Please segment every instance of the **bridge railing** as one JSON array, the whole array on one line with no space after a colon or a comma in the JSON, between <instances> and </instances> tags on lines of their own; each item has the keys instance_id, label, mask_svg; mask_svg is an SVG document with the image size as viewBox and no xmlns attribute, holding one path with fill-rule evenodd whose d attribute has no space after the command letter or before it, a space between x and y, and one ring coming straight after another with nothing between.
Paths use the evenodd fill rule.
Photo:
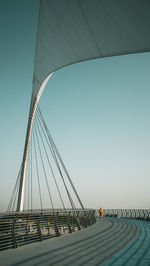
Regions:
<instances>
[{"instance_id":1,"label":"bridge railing","mask_svg":"<svg viewBox=\"0 0 150 266\"><path fill-rule=\"evenodd\" d=\"M106 217L110 217L127 218L138 219L143 220L150 221L150 210L146 209L104 209L104 216Z\"/></svg>"},{"instance_id":2,"label":"bridge railing","mask_svg":"<svg viewBox=\"0 0 150 266\"><path fill-rule=\"evenodd\" d=\"M19 246L43 240L54 237L59 236L66 233L71 233L74 231L80 230L87 227L92 225L96 222L95 215L95 210L85 209L87 210L78 210L72 211L74 210L41 211L37 211L17 213L12 212L6 213L0 213L0 250L11 248L16 248Z\"/></svg>"}]
</instances>

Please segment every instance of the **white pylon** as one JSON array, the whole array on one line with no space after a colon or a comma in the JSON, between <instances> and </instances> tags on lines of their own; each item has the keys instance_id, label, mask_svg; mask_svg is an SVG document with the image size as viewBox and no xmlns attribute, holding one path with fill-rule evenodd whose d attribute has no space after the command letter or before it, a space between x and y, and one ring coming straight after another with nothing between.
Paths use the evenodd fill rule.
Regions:
<instances>
[{"instance_id":1,"label":"white pylon","mask_svg":"<svg viewBox=\"0 0 150 266\"><path fill-rule=\"evenodd\" d=\"M22 212L23 210L24 202L25 186L26 176L27 164L29 149L30 140L31 136L32 127L36 110L38 104L43 91L48 81L52 75L54 73L50 73L52 74L49 74L42 84L39 90L38 95L34 98L33 94L31 98L31 99L29 116L27 130L25 143L23 157L21 173L20 179L19 190L18 194L17 207L16 211L18 212Z\"/></svg>"}]
</instances>

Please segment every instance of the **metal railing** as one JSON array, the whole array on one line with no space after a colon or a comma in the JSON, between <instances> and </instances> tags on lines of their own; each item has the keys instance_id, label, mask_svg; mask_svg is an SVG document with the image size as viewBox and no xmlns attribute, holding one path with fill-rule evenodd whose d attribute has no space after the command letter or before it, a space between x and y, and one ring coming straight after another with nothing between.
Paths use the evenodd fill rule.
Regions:
<instances>
[{"instance_id":1,"label":"metal railing","mask_svg":"<svg viewBox=\"0 0 150 266\"><path fill-rule=\"evenodd\" d=\"M16 248L23 245L43 240L54 237L59 236L66 233L71 233L74 231L80 230L87 227L92 225L96 222L95 215L95 210L91 210L87 209L88 210L77 210L73 211L73 210L42 211L38 211L18 213L11 212L9 213L0 213L0 251L6 249L12 248Z\"/></svg>"},{"instance_id":2,"label":"metal railing","mask_svg":"<svg viewBox=\"0 0 150 266\"><path fill-rule=\"evenodd\" d=\"M110 217L127 218L137 219L141 220L150 221L150 210L148 209L104 209L104 216L106 217Z\"/></svg>"}]
</instances>

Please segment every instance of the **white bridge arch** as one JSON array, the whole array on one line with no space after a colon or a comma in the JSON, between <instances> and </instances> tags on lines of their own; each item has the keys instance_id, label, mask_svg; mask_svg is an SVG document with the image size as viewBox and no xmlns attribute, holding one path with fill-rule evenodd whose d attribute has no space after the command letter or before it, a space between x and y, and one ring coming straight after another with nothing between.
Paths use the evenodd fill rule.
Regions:
<instances>
[{"instance_id":1,"label":"white bridge arch","mask_svg":"<svg viewBox=\"0 0 150 266\"><path fill-rule=\"evenodd\" d=\"M149 32L150 26L150 0L137 0L136 3L132 0L125 1L113 0L115 1L93 0L41 0L40 3L38 25L33 81L31 102L24 151L21 172L17 206L17 211L22 211L23 209L26 170L28 153L33 120L40 97L47 83L53 72L62 67L68 65L81 61L93 59L132 53L146 52L150 52L150 36Z\"/></svg>"}]
</instances>

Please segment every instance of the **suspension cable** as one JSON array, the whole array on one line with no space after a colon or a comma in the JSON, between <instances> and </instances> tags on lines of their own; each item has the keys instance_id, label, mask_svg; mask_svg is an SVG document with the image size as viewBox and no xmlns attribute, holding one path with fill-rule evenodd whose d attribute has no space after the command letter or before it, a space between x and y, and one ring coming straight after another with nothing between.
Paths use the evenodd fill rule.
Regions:
<instances>
[{"instance_id":1,"label":"suspension cable","mask_svg":"<svg viewBox=\"0 0 150 266\"><path fill-rule=\"evenodd\" d=\"M48 131L50 135L51 141L52 139L52 143L54 146L54 148L59 159L65 173L66 173L66 177L67 176L73 190L79 202L82 209L84 209L84 207L78 194L71 179L69 174L65 166L59 153L56 146L50 133L49 130Z\"/></svg>"},{"instance_id":2,"label":"suspension cable","mask_svg":"<svg viewBox=\"0 0 150 266\"><path fill-rule=\"evenodd\" d=\"M30 167L31 173L30 172L31 178L31 197L30 195L31 201L31 212L33 207L32 204L33 201L32 196L32 169L33 171L32 166L32 139L33 137L31 133L30 149L31 155L31 169Z\"/></svg>"},{"instance_id":3,"label":"suspension cable","mask_svg":"<svg viewBox=\"0 0 150 266\"><path fill-rule=\"evenodd\" d=\"M28 210L29 210L30 196L30 174L31 162L31 158L30 157L31 155L29 151L28 164L28 180L27 178L28 182Z\"/></svg>"},{"instance_id":4,"label":"suspension cable","mask_svg":"<svg viewBox=\"0 0 150 266\"><path fill-rule=\"evenodd\" d=\"M16 192L17 187L19 182L21 170L22 168L22 163L17 177L13 191L8 205L7 212L11 211L11 210L13 203ZM13 212L13 209L12 210Z\"/></svg>"},{"instance_id":5,"label":"suspension cable","mask_svg":"<svg viewBox=\"0 0 150 266\"><path fill-rule=\"evenodd\" d=\"M43 209L42 205L41 190L40 185L39 172L37 159L37 155L35 141L35 139L34 126L32 130L33 132L33 138L34 150L35 154L36 168L37 172L38 186L40 199L41 211Z\"/></svg>"},{"instance_id":6,"label":"suspension cable","mask_svg":"<svg viewBox=\"0 0 150 266\"><path fill-rule=\"evenodd\" d=\"M12 212L14 210L14 206L15 206L18 194L19 190L19 181L16 188L15 196L14 197L14 201L12 207Z\"/></svg>"},{"instance_id":7,"label":"suspension cable","mask_svg":"<svg viewBox=\"0 0 150 266\"><path fill-rule=\"evenodd\" d=\"M66 184L61 170L59 164L54 150L52 144L50 147L51 142L49 138L48 133L47 136L49 140L49 142L47 140L47 143L49 147L55 162L61 177L65 188L70 202L72 209L76 209L73 201L69 192ZM47 132L44 123L43 124L43 125L45 129L46 133ZM50 144L48 143L50 142Z\"/></svg>"},{"instance_id":8,"label":"suspension cable","mask_svg":"<svg viewBox=\"0 0 150 266\"><path fill-rule=\"evenodd\" d=\"M35 118L37 122L37 126L40 137L43 145L44 149L47 159L51 172L56 186L60 199L64 209L65 209L65 206L63 201L62 196L59 189L55 176L50 162L46 149L44 143L43 139L41 135L40 129L38 123L40 124L40 128L41 126L41 125L38 117L36 116ZM46 132L43 132L45 137L46 139L45 133ZM42 129L43 131L43 128Z\"/></svg>"},{"instance_id":9,"label":"suspension cable","mask_svg":"<svg viewBox=\"0 0 150 266\"><path fill-rule=\"evenodd\" d=\"M50 202L53 210L54 210L54 206L49 182L48 181L45 165L45 162L43 158L42 152L44 148L44 150L51 172L53 178L64 210L66 210L62 195L61 194L55 175L48 155L47 150L45 143L47 143L48 147L56 166L61 178L69 200L72 209L76 212L76 207L69 191L68 186L71 186L73 190L82 209L84 209L83 205L78 194L76 190L69 174L59 153L53 139L47 126L44 119L39 106L37 106L37 110L32 130L30 145L29 155L28 160L28 166L26 174L27 176L26 189L28 188L25 193L26 195L27 208L32 210L33 206L33 152L35 159L35 165L36 173L38 184L39 195L41 210L43 210L43 206L41 188L40 179L40 175L38 163L38 159L40 158L44 174L48 192ZM19 182L21 173L22 165L21 166L15 185L10 201L8 206L7 211L14 210L18 193L19 187ZM24 208L26 203L24 202ZM40 137L40 142L39 140Z\"/></svg>"},{"instance_id":10,"label":"suspension cable","mask_svg":"<svg viewBox=\"0 0 150 266\"><path fill-rule=\"evenodd\" d=\"M79 202L82 209L84 209L84 207L78 194L71 179L69 174L66 168L60 155L55 144L51 135L49 129L48 129L42 114L39 105L38 108L37 108L39 112L41 118L46 131L49 137L50 141L52 144L51 146L53 147L54 146L55 151L57 155L64 170L69 181L76 196Z\"/></svg>"},{"instance_id":11,"label":"suspension cable","mask_svg":"<svg viewBox=\"0 0 150 266\"><path fill-rule=\"evenodd\" d=\"M49 196L50 201L53 211L54 209L54 207L51 195L50 188L48 182L45 168L43 159L40 146L38 136L36 127L37 127L36 123L37 123L35 119L35 132L38 145L40 156L42 164L43 169L46 182Z\"/></svg>"}]
</instances>

